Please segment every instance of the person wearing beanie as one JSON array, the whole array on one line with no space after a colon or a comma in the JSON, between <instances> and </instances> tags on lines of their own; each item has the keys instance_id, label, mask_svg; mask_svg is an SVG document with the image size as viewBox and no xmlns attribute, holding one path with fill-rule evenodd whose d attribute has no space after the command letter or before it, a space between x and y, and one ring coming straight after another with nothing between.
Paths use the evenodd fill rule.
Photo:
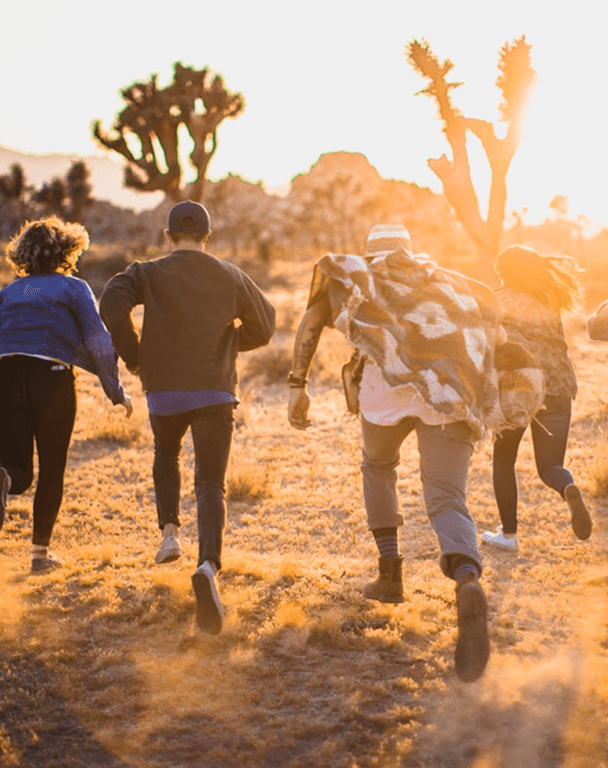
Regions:
<instances>
[{"instance_id":1,"label":"person wearing beanie","mask_svg":"<svg viewBox=\"0 0 608 768\"><path fill-rule=\"evenodd\" d=\"M307 379L323 327L336 327L359 352L361 364L357 401L362 432L362 481L367 520L379 552L378 578L362 587L365 597L385 603L404 603L403 562L396 533L404 523L397 496L397 470L402 442L414 431L417 435L424 505L439 542L441 571L456 582L458 637L455 652L455 670L460 679L469 683L481 677L489 657L486 596L479 582L482 570L475 525L466 506L466 480L474 443L485 432L484 416L496 395L493 364L494 347L500 336L500 308L490 289L459 274L438 268L425 254L419 258L413 254L409 234L403 225L381 224L371 228L363 257L328 254L315 264L307 307L296 334L289 384L288 420L296 430L310 427ZM352 403L352 390L346 400Z\"/></svg>"},{"instance_id":2,"label":"person wearing beanie","mask_svg":"<svg viewBox=\"0 0 608 768\"><path fill-rule=\"evenodd\" d=\"M202 631L216 635L222 630L223 612L215 577L220 568L226 515L225 476L229 458L237 397L237 353L267 345L275 330L275 311L256 284L239 268L206 252L205 248L211 233L209 212L200 203L188 200L172 206L165 233L171 249L169 255L146 262L136 261L109 281L100 299L100 312L112 336L117 352L131 372L139 376L146 395L154 441L153 477L161 542L154 561L159 564L175 561L183 555L180 537L180 478L179 461L183 437L190 429L194 445L198 535L198 563L191 582L196 596L196 621ZM136 305L143 305L144 317L141 337L135 328L130 314Z\"/></svg>"}]
</instances>

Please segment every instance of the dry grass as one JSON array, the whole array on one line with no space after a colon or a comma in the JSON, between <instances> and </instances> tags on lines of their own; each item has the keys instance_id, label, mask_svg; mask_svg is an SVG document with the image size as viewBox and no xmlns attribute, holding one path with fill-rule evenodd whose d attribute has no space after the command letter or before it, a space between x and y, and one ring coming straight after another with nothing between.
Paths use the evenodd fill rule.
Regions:
<instances>
[{"instance_id":1,"label":"dry grass","mask_svg":"<svg viewBox=\"0 0 608 768\"><path fill-rule=\"evenodd\" d=\"M485 550L485 582L490 604L492 658L482 680L466 687L454 677L452 655L456 631L452 584L439 573L435 538L422 510L414 440L405 444L399 484L406 524L401 533L408 597L404 605L384 606L363 600L359 588L373 573L377 555L365 524L358 466L358 423L344 420L336 368L348 352L336 333L326 334L312 381L314 427L305 434L288 429L285 385L252 378L244 382L228 482L231 497L220 586L227 613L225 629L218 637L203 636L195 629L190 577L196 558L196 527L191 443L185 442L182 495L183 532L190 542L181 561L160 567L153 564L158 537L151 475L152 449L144 399L132 377L123 375L137 409L130 423L104 399L98 383L86 373L79 378L79 414L68 468L65 497L52 544L67 561L66 568L44 577L28 574L32 492L11 500L1 540L0 563L5 574L0 621L0 764L9 768L211 768L227 767L335 768L600 768L608 765L608 501L595 487L601 476L598 450L605 437L607 391L596 389L608 367L608 346L585 341L580 322L569 330L581 387L575 406L568 463L592 504L596 530L588 543L574 540L563 503L536 478L528 437L522 445L519 466L521 498L520 552L516 555ZM470 506L481 530L498 522L488 470L491 445L484 441L475 452L470 480ZM273 344L285 351L293 325L289 291L273 296L280 307L282 334Z\"/></svg>"}]
</instances>

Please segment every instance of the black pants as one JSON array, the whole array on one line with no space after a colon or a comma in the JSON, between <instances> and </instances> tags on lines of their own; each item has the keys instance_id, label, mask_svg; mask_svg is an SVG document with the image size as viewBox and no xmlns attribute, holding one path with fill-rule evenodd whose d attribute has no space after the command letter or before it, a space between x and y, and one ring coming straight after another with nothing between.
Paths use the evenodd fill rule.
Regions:
<instances>
[{"instance_id":1,"label":"black pants","mask_svg":"<svg viewBox=\"0 0 608 768\"><path fill-rule=\"evenodd\" d=\"M183 438L189 427L192 433L195 457L195 490L197 502L197 513L199 548L198 565L207 560L215 561L219 570L221 566L222 540L226 517L225 490L225 478L231 445L234 421L234 405L226 403L196 409L171 416L149 415L154 437L154 457L153 472L159 528L163 528L168 523L180 525L179 515L180 481L179 458Z\"/></svg>"},{"instance_id":2,"label":"black pants","mask_svg":"<svg viewBox=\"0 0 608 768\"><path fill-rule=\"evenodd\" d=\"M76 397L73 371L69 368L53 370L57 363L23 355L0 358L0 462L11 477L10 495L20 495L32 485L34 442L38 453L38 478L33 507L33 544L45 546L49 544L62 500L65 468L76 414Z\"/></svg>"},{"instance_id":3,"label":"black pants","mask_svg":"<svg viewBox=\"0 0 608 768\"><path fill-rule=\"evenodd\" d=\"M563 496L564 487L574 482L572 475L563 465L567 444L571 415L571 401L568 397L550 396L545 397L544 409L538 412L531 426L534 453L536 466L539 477L545 484ZM515 467L519 445L524 434L524 428L505 431L494 443L493 462L493 483L496 498L504 533L517 533L517 487Z\"/></svg>"}]
</instances>

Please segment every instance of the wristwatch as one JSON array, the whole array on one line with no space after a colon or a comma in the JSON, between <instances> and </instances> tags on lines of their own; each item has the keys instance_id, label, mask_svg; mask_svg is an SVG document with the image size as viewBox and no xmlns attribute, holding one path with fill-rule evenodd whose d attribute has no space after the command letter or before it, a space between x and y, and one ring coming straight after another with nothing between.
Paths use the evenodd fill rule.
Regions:
<instances>
[{"instance_id":1,"label":"wristwatch","mask_svg":"<svg viewBox=\"0 0 608 768\"><path fill-rule=\"evenodd\" d=\"M290 372L286 380L290 387L295 388L304 388L308 381L306 377L302 377L298 378L299 377L294 376L293 372Z\"/></svg>"}]
</instances>

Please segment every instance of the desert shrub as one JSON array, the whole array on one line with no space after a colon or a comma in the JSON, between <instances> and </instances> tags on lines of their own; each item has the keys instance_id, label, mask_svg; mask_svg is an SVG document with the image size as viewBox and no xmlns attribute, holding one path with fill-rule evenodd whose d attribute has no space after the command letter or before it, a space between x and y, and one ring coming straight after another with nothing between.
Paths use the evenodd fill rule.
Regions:
<instances>
[{"instance_id":1,"label":"desert shrub","mask_svg":"<svg viewBox=\"0 0 608 768\"><path fill-rule=\"evenodd\" d=\"M95 419L91 419L86 434L87 442L104 442L123 447L135 445L142 436L142 419L140 414L134 413L130 419L126 419L122 407L120 407L120 413L106 409L98 411Z\"/></svg>"},{"instance_id":2,"label":"desert shrub","mask_svg":"<svg viewBox=\"0 0 608 768\"><path fill-rule=\"evenodd\" d=\"M239 462L233 464L227 476L227 498L231 501L241 501L245 502L254 501L270 496L270 473L267 465L263 473L260 472L259 464L250 462Z\"/></svg>"},{"instance_id":3,"label":"desert shrub","mask_svg":"<svg viewBox=\"0 0 608 768\"><path fill-rule=\"evenodd\" d=\"M293 341L289 339L272 340L270 345L247 354L245 361L241 366L241 381L245 382L257 378L268 383L284 382L290 370Z\"/></svg>"},{"instance_id":4,"label":"desert shrub","mask_svg":"<svg viewBox=\"0 0 608 768\"><path fill-rule=\"evenodd\" d=\"M597 498L604 498L608 497L608 447L604 440L596 442L592 450L592 456L594 457L590 462L588 468L590 475L590 486L593 496Z\"/></svg>"}]
</instances>

